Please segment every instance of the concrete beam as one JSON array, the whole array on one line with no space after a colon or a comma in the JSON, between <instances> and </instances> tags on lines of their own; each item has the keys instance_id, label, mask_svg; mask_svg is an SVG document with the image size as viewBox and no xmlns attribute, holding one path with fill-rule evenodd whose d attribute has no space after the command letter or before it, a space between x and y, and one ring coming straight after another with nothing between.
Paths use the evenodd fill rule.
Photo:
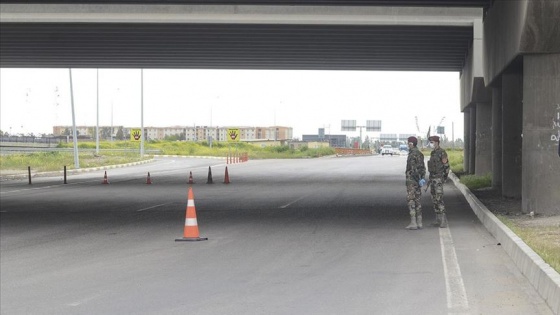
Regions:
<instances>
[{"instance_id":1,"label":"concrete beam","mask_svg":"<svg viewBox=\"0 0 560 315\"><path fill-rule=\"evenodd\" d=\"M99 23L188 23L295 24L346 25L411 25L434 26L473 26L473 20L482 17L482 8L407 7L336 6L310 6L246 5L139 5L117 4L29 4L3 3L0 7L0 23L69 23L76 22Z\"/></svg>"},{"instance_id":2,"label":"concrete beam","mask_svg":"<svg viewBox=\"0 0 560 315\"><path fill-rule=\"evenodd\" d=\"M494 80L520 55L531 53L560 53L560 38L558 34L560 27L560 21L558 17L560 13L560 1L538 0L520 0L516 1L504 0L495 0L485 16L484 23L484 52L485 57L484 72L485 83L492 85Z\"/></svg>"},{"instance_id":3,"label":"concrete beam","mask_svg":"<svg viewBox=\"0 0 560 315\"><path fill-rule=\"evenodd\" d=\"M471 47L469 48L464 66L461 72L461 99L460 110L463 111L467 107L474 102L478 80L482 81L482 88L484 88L484 81L483 76L484 72L483 63L483 26L481 18L478 18L473 21L473 42Z\"/></svg>"}]
</instances>

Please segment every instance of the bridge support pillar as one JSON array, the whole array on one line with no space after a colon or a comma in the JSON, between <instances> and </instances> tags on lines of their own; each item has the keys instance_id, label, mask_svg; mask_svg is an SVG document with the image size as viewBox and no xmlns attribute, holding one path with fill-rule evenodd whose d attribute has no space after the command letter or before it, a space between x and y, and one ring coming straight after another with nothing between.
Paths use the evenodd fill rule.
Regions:
<instances>
[{"instance_id":1,"label":"bridge support pillar","mask_svg":"<svg viewBox=\"0 0 560 315\"><path fill-rule=\"evenodd\" d=\"M524 55L523 94L523 136L522 159L523 163L522 204L523 211L527 213L531 211L543 214L560 214L560 195L558 186L560 175L560 158L558 151L560 132L560 54L545 54L541 55Z\"/></svg>"},{"instance_id":2,"label":"bridge support pillar","mask_svg":"<svg viewBox=\"0 0 560 315\"><path fill-rule=\"evenodd\" d=\"M467 174L471 174L470 169L470 153L471 149L470 144L470 108L466 108L463 113L464 121L464 157L463 168L465 173Z\"/></svg>"},{"instance_id":3,"label":"bridge support pillar","mask_svg":"<svg viewBox=\"0 0 560 315\"><path fill-rule=\"evenodd\" d=\"M493 88L492 95L492 187L501 191L502 179L502 91L501 87L496 87L498 88Z\"/></svg>"},{"instance_id":4,"label":"bridge support pillar","mask_svg":"<svg viewBox=\"0 0 560 315\"><path fill-rule=\"evenodd\" d=\"M476 119L477 115L476 114L477 109L474 105L470 107L469 136L469 144L470 148L469 153L469 174L475 174L476 170L475 165L476 167Z\"/></svg>"},{"instance_id":5,"label":"bridge support pillar","mask_svg":"<svg viewBox=\"0 0 560 315\"><path fill-rule=\"evenodd\" d=\"M492 119L492 106L488 103L476 103L476 142L475 175L480 175L478 176L486 175L492 172Z\"/></svg>"},{"instance_id":6,"label":"bridge support pillar","mask_svg":"<svg viewBox=\"0 0 560 315\"><path fill-rule=\"evenodd\" d=\"M502 196L509 198L521 199L522 165L522 141L523 91L523 77L522 73L504 73L502 76Z\"/></svg>"}]
</instances>

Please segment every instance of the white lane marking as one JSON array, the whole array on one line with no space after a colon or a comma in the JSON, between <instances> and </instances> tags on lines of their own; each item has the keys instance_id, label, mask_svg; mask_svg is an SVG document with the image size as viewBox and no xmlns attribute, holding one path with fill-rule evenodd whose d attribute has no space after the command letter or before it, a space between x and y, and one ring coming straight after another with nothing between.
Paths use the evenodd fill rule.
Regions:
<instances>
[{"instance_id":1,"label":"white lane marking","mask_svg":"<svg viewBox=\"0 0 560 315\"><path fill-rule=\"evenodd\" d=\"M307 196L303 196L285 205L278 207L282 209L283 209L288 207L293 204L306 197Z\"/></svg>"},{"instance_id":2,"label":"white lane marking","mask_svg":"<svg viewBox=\"0 0 560 315\"><path fill-rule=\"evenodd\" d=\"M0 191L0 194L6 194L23 192L28 191L38 190L54 188L64 186L76 185L80 184L97 182L98 181L89 180L91 181L86 181L76 182L65 184L59 184L44 186L40 187L28 188L21 189L8 191Z\"/></svg>"},{"instance_id":3,"label":"white lane marking","mask_svg":"<svg viewBox=\"0 0 560 315\"><path fill-rule=\"evenodd\" d=\"M149 207L137 210L137 212L139 212L143 211L148 210L159 207L170 204L172 203L170 202L168 203L167 203L156 205Z\"/></svg>"},{"instance_id":4,"label":"white lane marking","mask_svg":"<svg viewBox=\"0 0 560 315\"><path fill-rule=\"evenodd\" d=\"M447 303L449 314L468 314L469 307L468 300L456 254L450 230L449 228L439 228L440 241L446 286L447 299Z\"/></svg>"}]
</instances>

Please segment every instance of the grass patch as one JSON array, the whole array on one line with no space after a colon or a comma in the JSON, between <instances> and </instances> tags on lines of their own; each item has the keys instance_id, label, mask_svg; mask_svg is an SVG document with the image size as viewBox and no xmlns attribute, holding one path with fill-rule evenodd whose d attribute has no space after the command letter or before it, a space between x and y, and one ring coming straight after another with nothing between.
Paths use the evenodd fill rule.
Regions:
<instances>
[{"instance_id":1,"label":"grass patch","mask_svg":"<svg viewBox=\"0 0 560 315\"><path fill-rule=\"evenodd\" d=\"M66 164L68 170L74 169L74 157L73 152L39 152L41 153L17 154L4 155L0 156L0 169L5 170L26 170L29 166L33 172L61 171ZM139 153L117 152L115 153L111 152L96 156L92 153L83 152L79 154L79 163L81 168L99 167L109 165L121 164L139 161L149 159L149 157L140 158Z\"/></svg>"},{"instance_id":2,"label":"grass patch","mask_svg":"<svg viewBox=\"0 0 560 315\"><path fill-rule=\"evenodd\" d=\"M214 142L212 148L205 142L167 141L150 141L145 143L144 150L156 150L163 155L208 156L225 157L229 154L236 154L247 153L250 159L293 158L313 158L335 154L335 150L331 148L324 148L312 149L305 147L298 149L291 149L287 146L260 147L255 145L246 143L230 144L226 142ZM100 154L96 155L91 151L96 149L95 141L80 142L78 146L80 150L88 150L88 152L83 151L79 153L80 168L96 167L140 161L153 158L147 154L141 159L139 155L139 143L128 141L103 141L99 143ZM65 164L69 170L74 168L73 152L57 152L53 151L27 154L9 154L0 156L0 170L26 170L29 165L34 172L40 172L62 170ZM73 148L73 143L60 143L57 148Z\"/></svg>"},{"instance_id":3,"label":"grass patch","mask_svg":"<svg viewBox=\"0 0 560 315\"><path fill-rule=\"evenodd\" d=\"M464 172L463 162L464 160L464 153L463 149L450 149L444 148L448 155L449 162L450 168L453 173L459 174ZM429 158L432 151L428 149L425 149L421 151L424 155L424 156Z\"/></svg>"},{"instance_id":4,"label":"grass patch","mask_svg":"<svg viewBox=\"0 0 560 315\"><path fill-rule=\"evenodd\" d=\"M542 258L547 263L558 272L560 272L560 227L556 226L522 226L504 215L497 215L497 217L517 235Z\"/></svg>"},{"instance_id":5,"label":"grass patch","mask_svg":"<svg viewBox=\"0 0 560 315\"><path fill-rule=\"evenodd\" d=\"M489 173L487 174L482 176L472 175L464 175L460 177L460 182L467 186L470 190L474 190L487 187L491 187L492 185L492 175L493 174Z\"/></svg>"}]
</instances>

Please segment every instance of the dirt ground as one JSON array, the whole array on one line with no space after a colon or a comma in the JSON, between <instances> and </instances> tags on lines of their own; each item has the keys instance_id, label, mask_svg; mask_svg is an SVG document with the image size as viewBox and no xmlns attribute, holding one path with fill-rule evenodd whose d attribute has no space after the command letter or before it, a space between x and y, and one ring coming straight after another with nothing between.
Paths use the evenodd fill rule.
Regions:
<instances>
[{"instance_id":1,"label":"dirt ground","mask_svg":"<svg viewBox=\"0 0 560 315\"><path fill-rule=\"evenodd\" d=\"M500 191L489 189L480 189L472 191L475 195L489 210L495 214L505 216L517 225L521 227L560 227L560 215L545 215L537 213L532 216L531 215L522 213L522 208L521 199L514 199L502 198Z\"/></svg>"}]
</instances>

